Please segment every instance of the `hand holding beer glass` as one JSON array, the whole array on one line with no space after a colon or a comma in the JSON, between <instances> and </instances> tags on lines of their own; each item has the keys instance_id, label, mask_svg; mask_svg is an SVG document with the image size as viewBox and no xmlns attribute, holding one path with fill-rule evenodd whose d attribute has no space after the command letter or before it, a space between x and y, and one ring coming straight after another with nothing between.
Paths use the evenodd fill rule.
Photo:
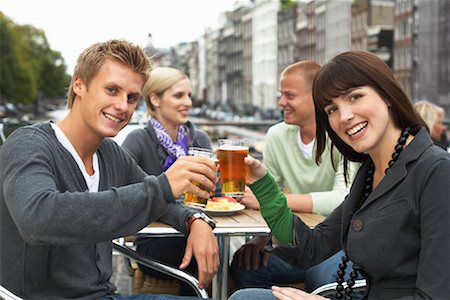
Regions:
<instances>
[{"instance_id":1,"label":"hand holding beer glass","mask_svg":"<svg viewBox=\"0 0 450 300\"><path fill-rule=\"evenodd\" d=\"M242 198L244 194L245 190L246 167L244 161L244 159L248 154L249 149L248 144L245 140L235 139L219 139L218 144L217 157L219 161L220 178L222 186L222 195L238 198Z\"/></svg>"},{"instance_id":2,"label":"hand holding beer glass","mask_svg":"<svg viewBox=\"0 0 450 300\"><path fill-rule=\"evenodd\" d=\"M193 156L202 156L210 158L214 160L217 160L216 155L212 150L204 148L194 147L190 147L188 151L188 155ZM204 198L200 198L196 195L190 192L186 192L184 195L184 203L189 205L199 205L203 206L206 205L208 199ZM199 183L195 182L194 184L204 190L205 190L205 187L201 186Z\"/></svg>"}]
</instances>

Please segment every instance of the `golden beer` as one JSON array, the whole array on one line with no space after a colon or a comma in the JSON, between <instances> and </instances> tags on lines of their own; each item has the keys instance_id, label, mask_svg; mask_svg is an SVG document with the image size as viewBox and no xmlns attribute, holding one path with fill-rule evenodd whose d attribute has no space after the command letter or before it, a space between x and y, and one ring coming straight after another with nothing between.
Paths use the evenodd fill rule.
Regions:
<instances>
[{"instance_id":1,"label":"golden beer","mask_svg":"<svg viewBox=\"0 0 450 300\"><path fill-rule=\"evenodd\" d=\"M246 169L244 159L248 154L248 147L246 146L244 141L228 140L219 140L219 148L217 152L217 156L219 161L220 178L222 186L222 195L233 197L242 197L245 190L245 185Z\"/></svg>"},{"instance_id":2,"label":"golden beer","mask_svg":"<svg viewBox=\"0 0 450 300\"><path fill-rule=\"evenodd\" d=\"M208 157L214 160L216 155L215 154L212 150L208 149L201 148L195 147L190 147L189 150L189 155L192 156L201 156ZM206 205L208 199L206 198L201 198L194 194L190 192L186 192L184 195L184 203L189 204L197 204ZM197 182L193 182L193 184L199 187L203 190L208 190Z\"/></svg>"},{"instance_id":3,"label":"golden beer","mask_svg":"<svg viewBox=\"0 0 450 300\"><path fill-rule=\"evenodd\" d=\"M208 198L201 198L194 194L190 192L188 192L184 194L184 203L191 204L199 204L206 205L207 203ZM195 182L194 184L204 190L206 190L207 189Z\"/></svg>"}]
</instances>

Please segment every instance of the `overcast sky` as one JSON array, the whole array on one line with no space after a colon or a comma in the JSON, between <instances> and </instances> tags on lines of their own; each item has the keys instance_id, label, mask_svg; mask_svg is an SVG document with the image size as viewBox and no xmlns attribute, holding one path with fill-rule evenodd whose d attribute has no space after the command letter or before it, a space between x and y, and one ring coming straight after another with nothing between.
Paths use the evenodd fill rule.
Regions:
<instances>
[{"instance_id":1,"label":"overcast sky","mask_svg":"<svg viewBox=\"0 0 450 300\"><path fill-rule=\"evenodd\" d=\"M68 67L68 73L72 74L77 57L86 48L93 43L114 38L122 38L143 46L147 45L147 34L152 33L154 46L158 48L167 48L182 42L187 42L195 40L204 32L204 28L209 27L215 28L218 24L220 13L232 9L235 0L0 0L0 10L17 24L30 24L44 31L52 49L61 52Z\"/></svg>"}]
</instances>

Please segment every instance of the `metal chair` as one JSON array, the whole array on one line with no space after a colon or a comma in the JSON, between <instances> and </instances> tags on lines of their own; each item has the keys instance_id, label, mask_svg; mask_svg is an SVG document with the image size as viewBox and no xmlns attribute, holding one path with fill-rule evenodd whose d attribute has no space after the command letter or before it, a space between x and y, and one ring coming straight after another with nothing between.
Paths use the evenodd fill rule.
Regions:
<instances>
[{"instance_id":1,"label":"metal chair","mask_svg":"<svg viewBox=\"0 0 450 300\"><path fill-rule=\"evenodd\" d=\"M319 295L325 297L332 296L336 294L336 288L337 284L335 281L334 283L326 284L315 289L311 294L314 295ZM353 291L358 292L365 292L366 290L367 284L365 279L360 279L362 280L357 280L355 281L355 285L353 287ZM347 285L348 284L344 282L343 285L345 289Z\"/></svg>"},{"instance_id":2,"label":"metal chair","mask_svg":"<svg viewBox=\"0 0 450 300\"><path fill-rule=\"evenodd\" d=\"M5 142L6 138L6 136L5 136L3 128L4 128L4 124L2 123L0 123L0 138L3 144Z\"/></svg>"},{"instance_id":3,"label":"metal chair","mask_svg":"<svg viewBox=\"0 0 450 300\"><path fill-rule=\"evenodd\" d=\"M5 300L21 300L23 299L15 295L8 290L4 287L0 285L0 299Z\"/></svg>"},{"instance_id":4,"label":"metal chair","mask_svg":"<svg viewBox=\"0 0 450 300\"><path fill-rule=\"evenodd\" d=\"M198 287L198 280L193 276L183 271L164 264L148 258L142 256L138 254L132 249L125 245L124 239L113 240L113 248L123 255L139 263L157 271L181 281L185 282L191 286L198 296L202 298L209 298L207 291Z\"/></svg>"},{"instance_id":5,"label":"metal chair","mask_svg":"<svg viewBox=\"0 0 450 300\"><path fill-rule=\"evenodd\" d=\"M209 298L207 292L203 289L198 288L198 280L193 276L185 272L180 270L163 264L147 258L142 257L125 245L124 241L113 240L113 248L126 257L135 261L141 264L165 274L179 280L183 281L187 283L192 287L199 297L204 298ZM4 287L0 285L0 300L23 300L11 292Z\"/></svg>"}]
</instances>

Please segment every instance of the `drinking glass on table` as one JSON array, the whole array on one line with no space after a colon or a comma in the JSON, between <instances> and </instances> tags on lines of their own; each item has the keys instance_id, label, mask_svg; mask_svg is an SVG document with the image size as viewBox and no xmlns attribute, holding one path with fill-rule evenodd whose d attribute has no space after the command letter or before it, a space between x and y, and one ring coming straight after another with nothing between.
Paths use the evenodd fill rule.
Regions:
<instances>
[{"instance_id":1,"label":"drinking glass on table","mask_svg":"<svg viewBox=\"0 0 450 300\"><path fill-rule=\"evenodd\" d=\"M237 139L219 139L218 144L217 157L219 161L220 179L222 186L222 195L238 198L242 198L245 191L245 187L246 167L244 161L244 159L248 154L249 149L247 140Z\"/></svg>"},{"instance_id":2,"label":"drinking glass on table","mask_svg":"<svg viewBox=\"0 0 450 300\"><path fill-rule=\"evenodd\" d=\"M214 160L217 160L216 155L212 150L204 148L196 147L190 147L188 150L188 155L193 156L202 156L210 158ZM202 206L206 205L208 199L206 198L201 198L194 194L190 192L186 192L184 195L184 203L189 205L202 205ZM195 185L200 187L201 189L206 190L207 189L195 181L194 183Z\"/></svg>"}]
</instances>

